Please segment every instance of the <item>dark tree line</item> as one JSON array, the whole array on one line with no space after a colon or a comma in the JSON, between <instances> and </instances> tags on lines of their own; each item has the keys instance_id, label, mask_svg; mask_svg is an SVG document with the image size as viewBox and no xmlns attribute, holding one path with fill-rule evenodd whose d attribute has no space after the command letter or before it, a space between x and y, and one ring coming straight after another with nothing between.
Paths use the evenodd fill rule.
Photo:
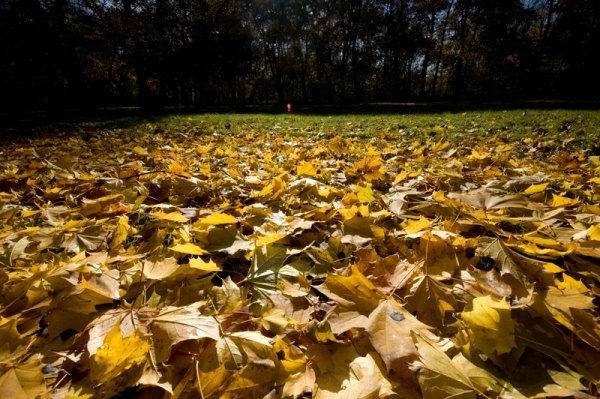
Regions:
<instances>
[{"instance_id":1,"label":"dark tree line","mask_svg":"<svg viewBox=\"0 0 600 399\"><path fill-rule=\"evenodd\" d=\"M139 105L149 109L210 104L254 104L294 102L319 103L491 98L550 98L593 99L600 88L597 58L600 53L600 0L587 0L0 0L0 96L3 108L93 107Z\"/></svg>"}]
</instances>

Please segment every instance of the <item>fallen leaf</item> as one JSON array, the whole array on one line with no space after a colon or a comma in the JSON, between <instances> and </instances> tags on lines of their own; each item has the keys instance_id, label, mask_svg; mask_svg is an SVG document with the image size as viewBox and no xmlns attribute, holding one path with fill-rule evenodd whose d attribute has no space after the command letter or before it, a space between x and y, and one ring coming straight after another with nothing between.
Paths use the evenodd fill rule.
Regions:
<instances>
[{"instance_id":1,"label":"fallen leaf","mask_svg":"<svg viewBox=\"0 0 600 399\"><path fill-rule=\"evenodd\" d=\"M152 320L151 329L156 356L156 362L162 362L168 360L173 346L182 341L187 340L203 338L210 338L216 340L220 339L220 332L219 325L213 317L207 316L202 316L198 309L201 304L194 304L184 307L166 307Z\"/></svg>"},{"instance_id":2,"label":"fallen leaf","mask_svg":"<svg viewBox=\"0 0 600 399\"><path fill-rule=\"evenodd\" d=\"M238 223L238 219L230 215L225 214L221 214L213 212L210 217L206 218L202 218L201 217L200 222L205 224L214 225L233 224Z\"/></svg>"},{"instance_id":3,"label":"fallen leaf","mask_svg":"<svg viewBox=\"0 0 600 399\"><path fill-rule=\"evenodd\" d=\"M496 301L490 296L487 296L473 299L472 310L462 312L461 317L468 327L475 346L485 353L491 353L495 351L498 354L508 353L511 349L516 347L514 332L515 324L510 315L510 307L504 299Z\"/></svg>"},{"instance_id":4,"label":"fallen leaf","mask_svg":"<svg viewBox=\"0 0 600 399\"><path fill-rule=\"evenodd\" d=\"M208 254L208 252L200 247L194 244L190 243L185 243L187 244L178 244L170 248L173 251L186 254L193 255L203 255Z\"/></svg>"},{"instance_id":5,"label":"fallen leaf","mask_svg":"<svg viewBox=\"0 0 600 399\"><path fill-rule=\"evenodd\" d=\"M121 333L120 326L120 322L117 322L107 335L103 344L90 359L90 377L95 386L105 383L116 377L128 369L139 363L143 360L150 349L150 346L146 340L142 338L138 330L128 337L124 339Z\"/></svg>"}]
</instances>

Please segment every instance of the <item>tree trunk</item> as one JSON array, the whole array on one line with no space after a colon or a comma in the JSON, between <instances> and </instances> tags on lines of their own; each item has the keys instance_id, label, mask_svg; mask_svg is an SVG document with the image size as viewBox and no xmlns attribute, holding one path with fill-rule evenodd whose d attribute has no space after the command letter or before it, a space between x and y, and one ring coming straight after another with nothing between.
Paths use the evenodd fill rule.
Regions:
<instances>
[{"instance_id":1,"label":"tree trunk","mask_svg":"<svg viewBox=\"0 0 600 399\"><path fill-rule=\"evenodd\" d=\"M133 32L133 45L132 52L134 67L136 75L136 82L138 90L138 98L142 109L147 110L150 106L149 92L147 84L147 77L145 69L142 62L142 54L139 45L139 39L133 19L133 13L131 5L131 0L122 0L125 23L130 32Z\"/></svg>"},{"instance_id":2,"label":"tree trunk","mask_svg":"<svg viewBox=\"0 0 600 399\"><path fill-rule=\"evenodd\" d=\"M425 51L421 73L421 82L420 93L419 97L424 99L425 95L425 91L427 75L427 71L429 64L429 60L432 47L433 37L434 32L435 28L435 9L432 9L431 14L431 18L429 30L429 36L427 45Z\"/></svg>"},{"instance_id":3,"label":"tree trunk","mask_svg":"<svg viewBox=\"0 0 600 399\"><path fill-rule=\"evenodd\" d=\"M77 106L82 106L85 108L91 104L91 100L85 94L85 82L83 72L76 49L66 24L66 5L64 0L55 0L53 10L54 18L50 18L46 13L38 0L32 0L32 4L33 8L47 30L47 33L53 37L55 58L56 64L62 73L65 80L68 97L71 103ZM54 21L54 27L52 22L50 21Z\"/></svg>"},{"instance_id":4,"label":"tree trunk","mask_svg":"<svg viewBox=\"0 0 600 399\"><path fill-rule=\"evenodd\" d=\"M443 53L445 37L448 22L450 13L454 2L454 0L450 0L449 4L443 25L442 30L440 42L440 49L436 63L433 81L432 88L432 94L431 92L432 97L436 97L436 88L439 71L440 66Z\"/></svg>"}]
</instances>

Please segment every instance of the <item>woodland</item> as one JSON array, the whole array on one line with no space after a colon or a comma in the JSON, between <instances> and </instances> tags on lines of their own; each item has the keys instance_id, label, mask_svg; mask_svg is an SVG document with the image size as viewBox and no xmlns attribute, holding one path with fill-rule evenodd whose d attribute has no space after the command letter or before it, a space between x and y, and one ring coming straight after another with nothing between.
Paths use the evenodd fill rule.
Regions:
<instances>
[{"instance_id":1,"label":"woodland","mask_svg":"<svg viewBox=\"0 0 600 399\"><path fill-rule=\"evenodd\" d=\"M595 100L600 89L597 59L600 48L600 2L591 0L5 0L0 3L0 110L32 110L138 106L157 111L169 106L192 107L209 105L309 103L313 104L422 101L437 100L543 99Z\"/></svg>"}]
</instances>

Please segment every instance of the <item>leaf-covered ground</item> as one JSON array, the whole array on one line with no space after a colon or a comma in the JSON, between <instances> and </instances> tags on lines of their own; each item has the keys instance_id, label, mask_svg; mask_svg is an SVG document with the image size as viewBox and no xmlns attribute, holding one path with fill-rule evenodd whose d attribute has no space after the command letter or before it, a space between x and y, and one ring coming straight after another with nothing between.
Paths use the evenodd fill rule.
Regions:
<instances>
[{"instance_id":1,"label":"leaf-covered ground","mask_svg":"<svg viewBox=\"0 0 600 399\"><path fill-rule=\"evenodd\" d=\"M595 397L600 385L600 330L598 304L600 282L600 158L572 145L577 136L565 130L508 143L473 126L454 130L444 120L419 137L402 128L380 129L365 139L351 122L339 130L303 129L303 135L280 126L224 125L223 129L147 129L152 132L109 130L49 134L7 144L0 152L0 393L9 398L139 397L144 398L446 398L492 398Z\"/></svg>"}]
</instances>

